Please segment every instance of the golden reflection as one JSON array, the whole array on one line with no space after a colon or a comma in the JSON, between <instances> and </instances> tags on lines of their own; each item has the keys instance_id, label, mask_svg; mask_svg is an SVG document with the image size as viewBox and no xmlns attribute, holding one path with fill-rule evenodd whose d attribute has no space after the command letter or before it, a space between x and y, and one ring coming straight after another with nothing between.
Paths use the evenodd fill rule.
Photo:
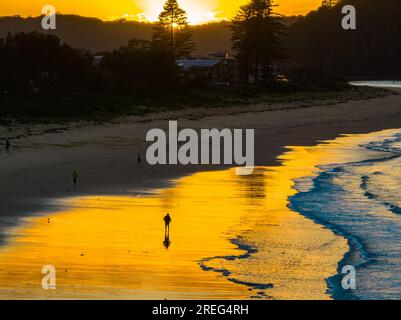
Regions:
<instances>
[{"instance_id":1,"label":"golden reflection","mask_svg":"<svg viewBox=\"0 0 401 320\"><path fill-rule=\"evenodd\" d=\"M284 299L328 299L326 278L336 273L337 263L348 249L346 240L288 208L288 197L294 194L294 179L315 174L317 165L355 161L366 158L368 152L357 145L372 140L378 134L346 136L311 147L293 147L281 157L282 165L257 168L251 177L236 176L234 169L222 171L201 172L177 180L173 187L155 191L154 195L141 197L83 197L70 200L71 208L48 216L28 218L24 227L8 230L12 236L8 244L0 249L0 298L44 298L192 299L242 299L250 297ZM57 290L43 290L41 286L43 265L56 266ZM247 258L226 260L221 256L237 256L244 253L229 239L237 239L259 250ZM204 262L206 267L229 270L234 283L221 273L201 270L199 263L203 258L221 257ZM172 215L171 231L165 232L163 218L168 211ZM262 290L249 288L244 282L258 284L273 284L272 288Z\"/></svg>"}]
</instances>

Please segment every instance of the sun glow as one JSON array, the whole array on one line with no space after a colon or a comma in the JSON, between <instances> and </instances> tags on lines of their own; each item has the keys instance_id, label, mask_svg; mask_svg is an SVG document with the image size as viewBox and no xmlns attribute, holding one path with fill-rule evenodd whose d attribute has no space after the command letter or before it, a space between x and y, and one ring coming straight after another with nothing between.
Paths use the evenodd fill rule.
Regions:
<instances>
[{"instance_id":1,"label":"sun glow","mask_svg":"<svg viewBox=\"0 0 401 320\"><path fill-rule=\"evenodd\" d=\"M199 0L180 0L179 5L187 12L188 20L189 24L199 24L223 20L226 17L219 17L220 13L217 9L217 5L212 3ZM145 17L147 21L157 21L158 17L160 13L163 9L164 1L156 0L149 0L144 3L138 5L143 12L137 16Z\"/></svg>"},{"instance_id":2,"label":"sun glow","mask_svg":"<svg viewBox=\"0 0 401 320\"><path fill-rule=\"evenodd\" d=\"M211 1L205 0L178 0L179 5L187 12L188 20L190 24L200 24L225 20L230 20L236 13L240 6L249 2L249 0L215 0ZM321 0L277 0L273 2L279 6L275 9L279 14L292 15L304 14L317 7L321 4ZM151 0L141 1L135 0L135 2L141 12L141 16L146 17L146 21L156 21L164 6L165 0Z\"/></svg>"},{"instance_id":3,"label":"sun glow","mask_svg":"<svg viewBox=\"0 0 401 320\"><path fill-rule=\"evenodd\" d=\"M96 17L107 21L121 19L132 20L144 22L149 22L156 21L161 11L166 0L115 0L111 2L108 0L72 0L68 1L62 0L52 0L51 4L55 6L58 12L65 14L75 14L88 17ZM231 19L236 13L239 7L249 2L249 0L178 0L179 5L187 12L188 18L190 24L200 24L227 19ZM43 0L0 0L0 16L16 15L27 16L36 16L40 15L44 3ZM321 0L276 0L273 2L279 6L275 10L283 15L305 14L311 10L316 8L321 4Z\"/></svg>"}]
</instances>

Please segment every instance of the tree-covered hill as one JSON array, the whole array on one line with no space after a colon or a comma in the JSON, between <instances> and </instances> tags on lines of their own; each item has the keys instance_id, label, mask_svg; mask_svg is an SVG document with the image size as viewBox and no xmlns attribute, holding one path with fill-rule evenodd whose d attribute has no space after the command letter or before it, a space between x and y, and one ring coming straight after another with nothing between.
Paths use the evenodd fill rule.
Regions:
<instances>
[{"instance_id":1,"label":"tree-covered hill","mask_svg":"<svg viewBox=\"0 0 401 320\"><path fill-rule=\"evenodd\" d=\"M324 71L331 72L336 74L353 78L363 77L368 78L399 78L401 74L401 43L400 39L401 29L401 0L343 0L333 7L324 6L302 18L290 26L285 43L288 53L292 61L309 64ZM342 30L341 21L344 16L341 12L341 8L347 4L355 5L356 11L356 30Z\"/></svg>"}]
</instances>

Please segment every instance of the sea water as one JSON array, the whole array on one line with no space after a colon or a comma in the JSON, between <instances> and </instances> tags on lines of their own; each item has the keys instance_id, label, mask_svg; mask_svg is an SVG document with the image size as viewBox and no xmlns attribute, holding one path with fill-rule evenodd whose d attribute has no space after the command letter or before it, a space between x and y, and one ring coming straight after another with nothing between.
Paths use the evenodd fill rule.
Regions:
<instances>
[{"instance_id":1,"label":"sea water","mask_svg":"<svg viewBox=\"0 0 401 320\"><path fill-rule=\"evenodd\" d=\"M367 143L362 146L368 151L375 151L384 152L382 157L354 162L325 166L317 177L297 179L296 189L302 190L290 198L290 207L295 210L332 230L337 234L348 238L350 250L339 263L339 269L345 265L353 265L356 269L356 290L347 291L342 289L339 274L328 279L329 291L333 298L344 299L401 299L401 130L399 132L380 140Z\"/></svg>"},{"instance_id":2,"label":"sea water","mask_svg":"<svg viewBox=\"0 0 401 320\"><path fill-rule=\"evenodd\" d=\"M367 86L374 87L393 88L401 88L401 81L397 80L373 80L369 81L352 81L348 83L355 86Z\"/></svg>"}]
</instances>

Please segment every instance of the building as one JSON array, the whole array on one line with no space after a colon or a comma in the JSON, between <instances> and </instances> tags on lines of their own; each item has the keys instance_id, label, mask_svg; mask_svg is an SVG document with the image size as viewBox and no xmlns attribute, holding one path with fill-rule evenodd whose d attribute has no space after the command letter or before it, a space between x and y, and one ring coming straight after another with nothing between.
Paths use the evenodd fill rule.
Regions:
<instances>
[{"instance_id":1,"label":"building","mask_svg":"<svg viewBox=\"0 0 401 320\"><path fill-rule=\"evenodd\" d=\"M93 58L93 65L96 67L98 67L101 63L103 59L103 56L101 55L95 55Z\"/></svg>"},{"instance_id":2,"label":"building","mask_svg":"<svg viewBox=\"0 0 401 320\"><path fill-rule=\"evenodd\" d=\"M237 77L236 64L235 60L230 58L227 52L223 53L210 53L205 57L201 57L193 59L177 60L176 61L181 70L181 76L184 78L195 81L200 81L206 83L211 83L219 85L229 85L237 81Z\"/></svg>"}]
</instances>

